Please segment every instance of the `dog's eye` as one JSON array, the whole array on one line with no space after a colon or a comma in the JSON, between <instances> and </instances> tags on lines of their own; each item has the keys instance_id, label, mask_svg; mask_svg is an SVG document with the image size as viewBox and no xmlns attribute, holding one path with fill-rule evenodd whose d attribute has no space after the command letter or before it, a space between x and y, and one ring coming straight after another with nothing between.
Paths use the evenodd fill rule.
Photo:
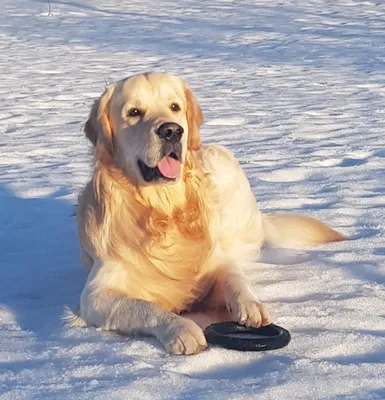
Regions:
<instances>
[{"instance_id":1,"label":"dog's eye","mask_svg":"<svg viewBox=\"0 0 385 400\"><path fill-rule=\"evenodd\" d=\"M179 111L181 110L180 106L176 103L173 103L171 106L171 110L175 112Z\"/></svg>"},{"instance_id":2,"label":"dog's eye","mask_svg":"<svg viewBox=\"0 0 385 400\"><path fill-rule=\"evenodd\" d=\"M129 110L127 115L133 117L142 116L142 112L138 109L136 108L132 108L134 109Z\"/></svg>"}]
</instances>

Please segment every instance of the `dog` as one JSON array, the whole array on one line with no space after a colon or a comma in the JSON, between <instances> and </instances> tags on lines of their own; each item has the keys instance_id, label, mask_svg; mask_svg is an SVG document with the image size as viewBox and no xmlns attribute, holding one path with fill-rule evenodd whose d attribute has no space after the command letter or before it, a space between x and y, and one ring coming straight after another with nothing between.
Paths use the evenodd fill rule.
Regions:
<instances>
[{"instance_id":1,"label":"dog","mask_svg":"<svg viewBox=\"0 0 385 400\"><path fill-rule=\"evenodd\" d=\"M92 144L94 161L92 178L80 195L77 210L77 221L82 261L89 277L81 294L78 314L68 313L64 318L70 326L92 326L128 335L141 334L154 336L161 342L167 351L173 354L195 354L207 347L203 331L194 321L185 317L183 313L196 309L209 312L220 310L226 314L228 319L249 327L258 327L270 324L272 319L266 308L253 293L241 269L246 263L258 257L263 246L300 247L343 240L344 236L314 218L291 214L262 215L250 187L246 176L231 152L221 146L201 143L200 128L203 121L203 114L195 96L181 79L167 74L143 73L111 84L94 104L84 128L85 134Z\"/></svg>"}]
</instances>

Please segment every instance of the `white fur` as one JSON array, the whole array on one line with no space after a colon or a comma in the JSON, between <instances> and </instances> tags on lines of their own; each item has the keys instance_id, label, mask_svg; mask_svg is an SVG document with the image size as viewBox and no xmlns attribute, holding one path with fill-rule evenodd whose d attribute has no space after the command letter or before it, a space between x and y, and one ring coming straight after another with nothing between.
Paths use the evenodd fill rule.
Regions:
<instances>
[{"instance_id":1,"label":"white fur","mask_svg":"<svg viewBox=\"0 0 385 400\"><path fill-rule=\"evenodd\" d=\"M243 325L256 327L269 324L272 320L268 312L253 294L242 269L246 263L258 257L264 243L280 245L294 243L303 245L343 239L343 237L317 220L296 216L270 216L262 217L246 176L231 152L218 145L200 145L199 127L202 120L201 110L194 97L180 80L159 74L134 77L116 84L95 103L86 126L86 134L96 148L95 155L101 158L100 165L95 164L95 179L88 184L80 199L78 211L78 224L83 260L89 275L80 299L79 316L66 311L64 319L71 326L93 326L126 334L145 334L155 336L169 352L176 354L195 354L207 346L201 327L191 320L176 314L203 303L209 312L221 307L226 308L224 319L231 319ZM136 165L137 156L144 157L147 164L159 162L161 141L153 132L159 123L169 119L179 122L185 131L182 143L190 175L170 185L145 185ZM126 118L127 110L138 100L135 90L139 90L142 102L140 106L146 109L146 120ZM172 217L175 225L158 235L150 217L154 210L159 213L163 222ZM196 226L187 218L187 223L172 213L181 210L200 210L193 221L202 223ZM181 102L184 112L174 115L170 110L170 100ZM145 248L148 238L154 247ZM115 164L114 172L108 169L110 164ZM170 250L177 249L178 254L173 254ZM204 238L198 243L195 238Z\"/></svg>"},{"instance_id":2,"label":"white fur","mask_svg":"<svg viewBox=\"0 0 385 400\"><path fill-rule=\"evenodd\" d=\"M220 267L220 275L218 279L223 287L226 303L234 320L249 326L259 326L262 321L271 322L270 316L253 294L242 272L242 265L259 254L263 241L262 218L244 173L230 152L222 147L213 145L203 147L202 167L215 189L213 194L220 197L220 207L212 212L211 226L212 235L215 239L215 249L207 263L214 269ZM160 340L168 351L177 354L195 354L207 345L201 329L192 321L167 311L156 304L138 299L130 299L123 296L108 296L109 289L119 293L124 293L130 283L126 267L113 260L99 261L92 268L81 296L80 305L80 316L67 319L71 325L81 326L88 325L99 327L104 330L114 330L126 334L148 334ZM221 239L226 241L225 249L221 243Z\"/></svg>"}]
</instances>

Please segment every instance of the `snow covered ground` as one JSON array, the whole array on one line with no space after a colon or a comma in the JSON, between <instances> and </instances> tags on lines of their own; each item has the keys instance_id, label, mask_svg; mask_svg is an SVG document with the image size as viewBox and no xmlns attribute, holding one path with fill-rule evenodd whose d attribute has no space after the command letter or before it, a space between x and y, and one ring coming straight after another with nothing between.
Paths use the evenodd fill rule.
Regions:
<instances>
[{"instance_id":1,"label":"snow covered ground","mask_svg":"<svg viewBox=\"0 0 385 400\"><path fill-rule=\"evenodd\" d=\"M2 0L0 15L0 365L0 399L366 399L385 399L385 77L385 3L381 1L322 0L132 0L125 2L114 0L52 0L52 14L48 16L48 3L44 0ZM169 357L153 339L141 338L133 340L109 333L62 327L59 318L65 305L76 305L85 277L79 258L73 207L78 192L91 174L87 143L81 131L93 99L102 93L105 83L146 70L168 71L184 78L195 91L205 112L204 139L230 146L246 170L252 186L263 210L303 212L321 218L355 239L309 252L267 251L261 264L248 266L250 276L261 299L268 304L278 323L292 331L292 342L286 349L262 354L232 352L215 348L193 357Z\"/></svg>"}]
</instances>

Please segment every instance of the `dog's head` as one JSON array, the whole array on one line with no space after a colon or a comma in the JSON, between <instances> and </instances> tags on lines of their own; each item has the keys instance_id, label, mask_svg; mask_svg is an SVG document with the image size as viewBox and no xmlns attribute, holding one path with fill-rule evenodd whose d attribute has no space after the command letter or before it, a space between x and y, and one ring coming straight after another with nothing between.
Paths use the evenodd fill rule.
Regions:
<instances>
[{"instance_id":1,"label":"dog's head","mask_svg":"<svg viewBox=\"0 0 385 400\"><path fill-rule=\"evenodd\" d=\"M89 118L85 125L85 134L94 146L103 148L110 155L114 162L125 174L128 178L137 184L168 183L176 182L180 177L187 151L198 150L201 145L199 129L203 121L202 112L192 92L179 78L165 74L153 73L146 73L125 79L109 86L98 100L93 105Z\"/></svg>"}]
</instances>

